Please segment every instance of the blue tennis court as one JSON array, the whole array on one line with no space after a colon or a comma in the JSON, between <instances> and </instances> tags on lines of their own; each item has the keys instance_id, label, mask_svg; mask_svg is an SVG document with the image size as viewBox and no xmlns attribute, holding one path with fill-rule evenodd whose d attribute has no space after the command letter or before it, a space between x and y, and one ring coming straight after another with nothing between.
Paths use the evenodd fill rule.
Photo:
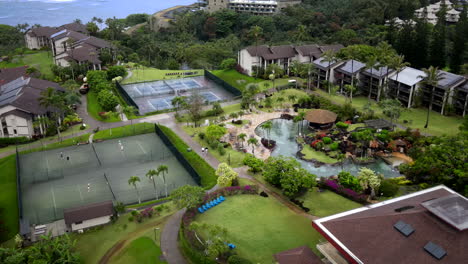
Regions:
<instances>
[{"instance_id":1,"label":"blue tennis court","mask_svg":"<svg viewBox=\"0 0 468 264\"><path fill-rule=\"evenodd\" d=\"M179 96L188 97L195 92L198 92L204 98L207 103L232 99L233 95L222 87L204 76L200 76L194 77L166 80L150 81L151 82L127 84L121 86L125 91L135 102L138 106L140 114L173 108L171 101L174 97Z\"/></svg>"}]
</instances>

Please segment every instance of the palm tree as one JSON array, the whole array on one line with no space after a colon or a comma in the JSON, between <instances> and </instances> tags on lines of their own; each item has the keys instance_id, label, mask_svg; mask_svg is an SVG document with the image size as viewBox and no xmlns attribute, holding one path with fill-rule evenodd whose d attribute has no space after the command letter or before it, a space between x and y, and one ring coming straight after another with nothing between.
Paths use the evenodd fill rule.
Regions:
<instances>
[{"instance_id":1,"label":"palm tree","mask_svg":"<svg viewBox=\"0 0 468 264\"><path fill-rule=\"evenodd\" d=\"M324 52L321 57L322 61L327 62L328 62L328 67L326 72L326 76L325 80L328 81L329 81L330 77L329 75L331 72L331 68L330 70L331 63L332 63L336 61L336 57L334 53L330 50L329 50L325 52ZM331 93L329 88L328 90L329 94Z\"/></svg>"},{"instance_id":2,"label":"palm tree","mask_svg":"<svg viewBox=\"0 0 468 264\"><path fill-rule=\"evenodd\" d=\"M148 171L145 176L149 178L151 181L152 179L154 189L155 191L155 198L156 200L158 196L157 194L157 190L155 182L155 177L159 176L159 172L156 170L152 169Z\"/></svg>"},{"instance_id":3,"label":"palm tree","mask_svg":"<svg viewBox=\"0 0 468 264\"><path fill-rule=\"evenodd\" d=\"M438 83L442 78L441 74L438 69L438 67L435 67L431 66L428 68L424 68L423 70L426 75L427 76L418 76L425 78L422 82L423 85L427 88L431 88L430 102L429 102L427 114L426 121L424 128L427 128L429 124L430 111L432 110L432 106L434 97L433 95L436 87Z\"/></svg>"},{"instance_id":4,"label":"palm tree","mask_svg":"<svg viewBox=\"0 0 468 264\"><path fill-rule=\"evenodd\" d=\"M255 157L254 152L255 147L258 143L258 140L256 138L252 137L253 138L249 138L247 142L249 144L247 145L252 145L252 153Z\"/></svg>"},{"instance_id":5,"label":"palm tree","mask_svg":"<svg viewBox=\"0 0 468 264\"><path fill-rule=\"evenodd\" d=\"M289 67L289 70L293 72L295 77L296 77L296 83L295 87L297 90L298 86L298 81L297 81L299 73L300 73L302 65L299 61L295 60L294 60Z\"/></svg>"},{"instance_id":6,"label":"palm tree","mask_svg":"<svg viewBox=\"0 0 468 264\"><path fill-rule=\"evenodd\" d=\"M246 136L247 138L247 134L243 133L242 133L238 135L238 140L242 142L242 149L244 147L243 145L243 141L244 143Z\"/></svg>"},{"instance_id":7,"label":"palm tree","mask_svg":"<svg viewBox=\"0 0 468 264\"><path fill-rule=\"evenodd\" d=\"M178 111L183 107L185 103L186 105L186 97L180 96L176 96L171 100L171 104L176 108L176 113L178 113Z\"/></svg>"},{"instance_id":8,"label":"palm tree","mask_svg":"<svg viewBox=\"0 0 468 264\"><path fill-rule=\"evenodd\" d=\"M166 173L168 173L168 166L164 165L160 165L157 169L158 174L161 174L162 172L162 176L165 187L165 192L167 198L168 195L167 188L167 184L165 176Z\"/></svg>"},{"instance_id":9,"label":"palm tree","mask_svg":"<svg viewBox=\"0 0 468 264\"><path fill-rule=\"evenodd\" d=\"M263 30L260 26L256 25L251 27L250 32L251 36L253 36L255 40L256 52L255 57L256 55L256 59L259 59L259 64L260 64L260 60L258 57L258 41L259 37L263 34ZM258 78L258 74L259 70L257 69L255 78ZM259 67L261 67L261 65L257 65Z\"/></svg>"},{"instance_id":10,"label":"palm tree","mask_svg":"<svg viewBox=\"0 0 468 264\"><path fill-rule=\"evenodd\" d=\"M138 198L138 202L140 205L141 201L138 189L136 183L139 182L140 182L140 178L137 176L131 176L128 181L128 184L133 186L135 189L137 193Z\"/></svg>"},{"instance_id":11,"label":"palm tree","mask_svg":"<svg viewBox=\"0 0 468 264\"><path fill-rule=\"evenodd\" d=\"M391 57L389 60L389 67L393 69L397 72L395 78L395 82L397 82L397 97L398 99L400 84L398 81L399 72L400 72L406 67L410 65L409 63L404 61L404 55L399 55L397 56Z\"/></svg>"},{"instance_id":12,"label":"palm tree","mask_svg":"<svg viewBox=\"0 0 468 264\"><path fill-rule=\"evenodd\" d=\"M353 92L356 90L356 87L352 85L344 85L346 91L349 96L350 102L352 103Z\"/></svg>"},{"instance_id":13,"label":"palm tree","mask_svg":"<svg viewBox=\"0 0 468 264\"><path fill-rule=\"evenodd\" d=\"M307 89L310 90L311 79L311 75L315 73L316 73L316 69L314 64L310 63L308 64L306 64L306 68L305 69L307 72L307 79L308 77L307 84Z\"/></svg>"},{"instance_id":14,"label":"palm tree","mask_svg":"<svg viewBox=\"0 0 468 264\"><path fill-rule=\"evenodd\" d=\"M295 40L299 42L307 40L309 36L308 35L308 30L306 26L302 24L299 24L296 30L294 36L295 34Z\"/></svg>"},{"instance_id":15,"label":"palm tree","mask_svg":"<svg viewBox=\"0 0 468 264\"><path fill-rule=\"evenodd\" d=\"M354 86L354 79L355 75L354 70L354 62L358 55L358 53L357 49L352 48L348 50L347 59L351 61L351 86ZM352 94L351 96L351 101L352 99Z\"/></svg>"},{"instance_id":16,"label":"palm tree","mask_svg":"<svg viewBox=\"0 0 468 264\"><path fill-rule=\"evenodd\" d=\"M61 121L60 119L61 117L61 113L65 108L64 97L59 94L54 88L50 87L49 87L45 90L44 90L40 93L39 104L45 108L50 112L51 112L55 122L57 123L57 131L60 139L61 136L60 133L60 129L59 129ZM55 109L50 109L53 108Z\"/></svg>"},{"instance_id":17,"label":"palm tree","mask_svg":"<svg viewBox=\"0 0 468 264\"><path fill-rule=\"evenodd\" d=\"M376 67L377 63L377 57L375 56L369 56L367 61L366 64L366 68L370 69L370 73L369 90L369 94L368 99L371 99L372 89L372 84L373 78L372 76L374 67Z\"/></svg>"}]
</instances>

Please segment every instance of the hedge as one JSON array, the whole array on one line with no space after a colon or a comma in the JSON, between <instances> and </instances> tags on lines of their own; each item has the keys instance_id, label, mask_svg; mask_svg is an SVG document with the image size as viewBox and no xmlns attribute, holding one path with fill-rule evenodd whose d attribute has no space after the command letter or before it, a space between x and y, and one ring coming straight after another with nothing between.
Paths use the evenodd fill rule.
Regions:
<instances>
[{"instance_id":1,"label":"hedge","mask_svg":"<svg viewBox=\"0 0 468 264\"><path fill-rule=\"evenodd\" d=\"M217 179L215 174L215 170L202 158L194 151L187 151L190 147L182 140L169 128L161 125L159 125L160 128L169 139L172 143L191 165L194 169L199 175L201 179L201 185L206 189L210 189L216 185Z\"/></svg>"},{"instance_id":2,"label":"hedge","mask_svg":"<svg viewBox=\"0 0 468 264\"><path fill-rule=\"evenodd\" d=\"M31 139L30 139L26 137L13 137L9 138L0 138L0 148L6 147L10 145L21 144L31 142Z\"/></svg>"}]
</instances>

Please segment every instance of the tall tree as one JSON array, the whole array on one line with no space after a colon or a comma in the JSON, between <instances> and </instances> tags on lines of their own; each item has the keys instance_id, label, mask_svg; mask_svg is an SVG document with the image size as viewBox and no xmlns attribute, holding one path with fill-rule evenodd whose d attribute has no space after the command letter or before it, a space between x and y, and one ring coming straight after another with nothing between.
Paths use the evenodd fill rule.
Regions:
<instances>
[{"instance_id":1,"label":"tall tree","mask_svg":"<svg viewBox=\"0 0 468 264\"><path fill-rule=\"evenodd\" d=\"M430 88L431 90L429 97L430 96L427 113L426 120L426 122L424 128L427 128L429 124L430 111L432 110L432 106L434 97L434 92L438 82L442 79L441 75L438 69L438 67L431 66L428 68L423 69L424 72L426 76L419 76L425 78L421 83L427 88L425 89Z\"/></svg>"},{"instance_id":2,"label":"tall tree","mask_svg":"<svg viewBox=\"0 0 468 264\"><path fill-rule=\"evenodd\" d=\"M255 147L258 143L258 140L254 137L250 138L249 138L247 142L249 146L250 144L252 147L252 154L255 156L254 152L255 148Z\"/></svg>"},{"instance_id":3,"label":"tall tree","mask_svg":"<svg viewBox=\"0 0 468 264\"><path fill-rule=\"evenodd\" d=\"M458 22L455 27L455 35L454 37L453 48L451 52L450 63L450 68L453 72L458 73L460 72L461 66L464 62L464 56L466 52L466 44L468 40L468 22L467 13L468 5L465 4L461 13L460 14L460 18Z\"/></svg>"},{"instance_id":4,"label":"tall tree","mask_svg":"<svg viewBox=\"0 0 468 264\"><path fill-rule=\"evenodd\" d=\"M413 54L415 53L414 42L414 27L412 23L408 22L406 22L403 26L398 35L397 50L400 54L402 54L410 61L412 61Z\"/></svg>"},{"instance_id":5,"label":"tall tree","mask_svg":"<svg viewBox=\"0 0 468 264\"><path fill-rule=\"evenodd\" d=\"M328 81L330 80L331 69L330 68L331 64L335 62L337 59L337 58L334 52L330 50L328 50L322 54L322 61L326 62L328 64L328 68L327 68L325 80ZM328 93L331 94L330 87L329 85L328 88ZM319 89L319 84L317 81L317 83Z\"/></svg>"},{"instance_id":6,"label":"tall tree","mask_svg":"<svg viewBox=\"0 0 468 264\"><path fill-rule=\"evenodd\" d=\"M164 165L159 165L161 166L158 166L157 170L158 174L162 174L162 178L164 183L165 189L166 198L168 196L167 185L166 177L165 176L167 172L168 174L168 168L169 170L168 166Z\"/></svg>"},{"instance_id":7,"label":"tall tree","mask_svg":"<svg viewBox=\"0 0 468 264\"><path fill-rule=\"evenodd\" d=\"M399 73L406 67L410 65L408 62L405 62L405 58L404 55L397 55L399 56L392 57L389 62L389 67L395 70L396 72L395 80L398 84L397 91L397 98L399 94L400 83L398 81Z\"/></svg>"},{"instance_id":8,"label":"tall tree","mask_svg":"<svg viewBox=\"0 0 468 264\"><path fill-rule=\"evenodd\" d=\"M446 64L446 53L447 55L446 46L447 37L446 34L446 20L447 8L444 1L442 2L440 11L437 14L438 21L433 30L431 43L430 48L430 65L439 67L443 68Z\"/></svg>"},{"instance_id":9,"label":"tall tree","mask_svg":"<svg viewBox=\"0 0 468 264\"><path fill-rule=\"evenodd\" d=\"M137 187L137 183L140 182L140 178L137 176L131 176L128 181L128 184L134 187L137 193L138 201L139 205L141 202L141 200L138 188Z\"/></svg>"},{"instance_id":10,"label":"tall tree","mask_svg":"<svg viewBox=\"0 0 468 264\"><path fill-rule=\"evenodd\" d=\"M429 41L431 34L431 28L429 24L425 18L416 20L414 44L416 48L414 55L413 65L418 68L427 67L428 65Z\"/></svg>"},{"instance_id":11,"label":"tall tree","mask_svg":"<svg viewBox=\"0 0 468 264\"><path fill-rule=\"evenodd\" d=\"M370 75L369 80L370 78L369 85L369 93L368 97L370 100L372 92L372 88L373 76L372 78L374 68L376 67L378 62L377 61L377 57L374 55L370 56L369 56L366 63L366 68L369 69L370 69Z\"/></svg>"},{"instance_id":12,"label":"tall tree","mask_svg":"<svg viewBox=\"0 0 468 264\"><path fill-rule=\"evenodd\" d=\"M159 174L160 173L156 170L152 169L148 171L145 176L149 178L153 183L154 191L155 189L155 199L157 199L158 198L156 185L155 180L155 176L156 178Z\"/></svg>"},{"instance_id":13,"label":"tall tree","mask_svg":"<svg viewBox=\"0 0 468 264\"><path fill-rule=\"evenodd\" d=\"M173 191L172 190L171 197L172 201L175 203L178 208L186 208L190 209L195 207L201 203L205 194L205 192L203 188L198 186L186 185L181 187L180 187Z\"/></svg>"},{"instance_id":14,"label":"tall tree","mask_svg":"<svg viewBox=\"0 0 468 264\"><path fill-rule=\"evenodd\" d=\"M257 67L261 67L260 63L261 61L261 60L258 56L258 43L259 39L263 34L263 29L259 26L256 25L251 27L250 32L251 37L254 38L255 42L255 50L256 60L258 60L258 64ZM257 69L256 74L256 76L254 77L258 78L258 74L259 72Z\"/></svg>"}]
</instances>

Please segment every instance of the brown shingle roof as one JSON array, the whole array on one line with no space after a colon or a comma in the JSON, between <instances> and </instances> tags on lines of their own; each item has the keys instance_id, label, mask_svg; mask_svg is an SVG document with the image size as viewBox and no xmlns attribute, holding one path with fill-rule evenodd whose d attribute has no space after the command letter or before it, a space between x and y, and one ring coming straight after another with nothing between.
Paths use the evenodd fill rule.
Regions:
<instances>
[{"instance_id":1,"label":"brown shingle roof","mask_svg":"<svg viewBox=\"0 0 468 264\"><path fill-rule=\"evenodd\" d=\"M467 263L468 257L468 231L459 231L428 211L421 203L452 194L447 188L438 186L434 188L380 203L367 208L362 208L350 211L350 213L335 218L331 216L314 222L319 222L325 229L327 235L332 235L334 242L339 242L357 258L364 263L382 264L391 263ZM435 259L422 248L429 242L433 242L447 251L447 255L441 260ZM398 221L403 221L414 228L414 233L406 237L393 227ZM413 206L400 212L394 210L406 206Z\"/></svg>"},{"instance_id":2,"label":"brown shingle roof","mask_svg":"<svg viewBox=\"0 0 468 264\"><path fill-rule=\"evenodd\" d=\"M99 59L99 51L94 47L90 45L86 44L72 50L67 51L68 56L73 59L79 62L88 61L94 64L100 64L101 62Z\"/></svg>"},{"instance_id":3,"label":"brown shingle roof","mask_svg":"<svg viewBox=\"0 0 468 264\"><path fill-rule=\"evenodd\" d=\"M7 83L17 79L21 77L26 75L26 68L27 70L28 66L20 66L22 67L10 68L0 69L0 86Z\"/></svg>"},{"instance_id":4,"label":"brown shingle roof","mask_svg":"<svg viewBox=\"0 0 468 264\"><path fill-rule=\"evenodd\" d=\"M319 46L315 44L310 44L312 45L307 45L297 46L296 49L298 52L304 56L314 56L317 54L322 54L322 53Z\"/></svg>"},{"instance_id":5,"label":"brown shingle roof","mask_svg":"<svg viewBox=\"0 0 468 264\"><path fill-rule=\"evenodd\" d=\"M307 111L305 118L308 121L312 123L319 124L327 124L335 122L337 118L337 114L333 112L327 110L319 109L315 109Z\"/></svg>"},{"instance_id":6,"label":"brown shingle roof","mask_svg":"<svg viewBox=\"0 0 468 264\"><path fill-rule=\"evenodd\" d=\"M251 56L257 56L255 55L262 56L263 56L267 54L271 54L270 48L269 47L265 45L260 45L262 46L250 46L246 48L246 49Z\"/></svg>"},{"instance_id":7,"label":"brown shingle roof","mask_svg":"<svg viewBox=\"0 0 468 264\"><path fill-rule=\"evenodd\" d=\"M111 200L102 202L90 204L78 207L67 209L64 210L64 217L66 225L71 225L71 224L100 217L113 215L114 213L113 204Z\"/></svg>"},{"instance_id":8,"label":"brown shingle roof","mask_svg":"<svg viewBox=\"0 0 468 264\"><path fill-rule=\"evenodd\" d=\"M312 252L312 251L309 247L305 246L302 246L297 248L288 250L275 254L274 256L276 260L279 264L318 264L323 262Z\"/></svg>"},{"instance_id":9,"label":"brown shingle roof","mask_svg":"<svg viewBox=\"0 0 468 264\"><path fill-rule=\"evenodd\" d=\"M37 37L45 37L49 38L51 35L56 33L60 31L60 29L54 27L50 27L46 26L47 27L38 27L30 29L27 34Z\"/></svg>"},{"instance_id":10,"label":"brown shingle roof","mask_svg":"<svg viewBox=\"0 0 468 264\"><path fill-rule=\"evenodd\" d=\"M78 23L70 23L61 26L60 29L65 29L82 33L87 34L88 34L88 29L87 31L86 25L85 25Z\"/></svg>"},{"instance_id":11,"label":"brown shingle roof","mask_svg":"<svg viewBox=\"0 0 468 264\"><path fill-rule=\"evenodd\" d=\"M331 45L326 45L320 46L320 48L322 51L323 52L329 51L330 50L335 53L339 52L342 48L343 48L345 47L341 44L335 44Z\"/></svg>"}]
</instances>

